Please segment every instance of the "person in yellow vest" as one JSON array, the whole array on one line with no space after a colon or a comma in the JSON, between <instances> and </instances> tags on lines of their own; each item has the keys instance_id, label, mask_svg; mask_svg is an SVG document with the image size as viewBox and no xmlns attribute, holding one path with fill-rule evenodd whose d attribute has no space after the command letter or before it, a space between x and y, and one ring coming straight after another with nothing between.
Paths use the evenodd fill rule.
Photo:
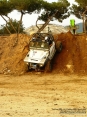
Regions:
<instances>
[{"instance_id":1,"label":"person in yellow vest","mask_svg":"<svg viewBox=\"0 0 87 117\"><path fill-rule=\"evenodd\" d=\"M70 22L70 28L72 29L73 33L74 35L76 31L76 29L75 20L73 19L71 19Z\"/></svg>"}]
</instances>

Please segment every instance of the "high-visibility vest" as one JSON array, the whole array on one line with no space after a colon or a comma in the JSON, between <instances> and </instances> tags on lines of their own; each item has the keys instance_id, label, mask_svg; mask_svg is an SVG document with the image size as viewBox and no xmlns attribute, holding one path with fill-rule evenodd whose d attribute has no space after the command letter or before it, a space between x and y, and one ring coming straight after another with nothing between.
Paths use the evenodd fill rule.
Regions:
<instances>
[{"instance_id":1,"label":"high-visibility vest","mask_svg":"<svg viewBox=\"0 0 87 117\"><path fill-rule=\"evenodd\" d=\"M75 26L75 21L76 20L72 19L70 21L70 26L73 26L71 27Z\"/></svg>"}]
</instances>

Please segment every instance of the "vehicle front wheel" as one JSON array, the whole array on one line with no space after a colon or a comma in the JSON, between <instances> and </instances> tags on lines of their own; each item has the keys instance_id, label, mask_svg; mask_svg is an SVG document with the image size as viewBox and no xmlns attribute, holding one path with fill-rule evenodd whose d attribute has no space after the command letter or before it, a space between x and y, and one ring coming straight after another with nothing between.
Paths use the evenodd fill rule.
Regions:
<instances>
[{"instance_id":1,"label":"vehicle front wheel","mask_svg":"<svg viewBox=\"0 0 87 117\"><path fill-rule=\"evenodd\" d=\"M36 72L40 71L40 68L38 64L37 65L35 70Z\"/></svg>"},{"instance_id":2,"label":"vehicle front wheel","mask_svg":"<svg viewBox=\"0 0 87 117\"><path fill-rule=\"evenodd\" d=\"M31 70L30 65L29 63L28 65L28 71L30 71Z\"/></svg>"},{"instance_id":3,"label":"vehicle front wheel","mask_svg":"<svg viewBox=\"0 0 87 117\"><path fill-rule=\"evenodd\" d=\"M62 50L62 45L61 41L57 41L56 44L56 48L57 52L61 52Z\"/></svg>"},{"instance_id":4,"label":"vehicle front wheel","mask_svg":"<svg viewBox=\"0 0 87 117\"><path fill-rule=\"evenodd\" d=\"M51 72L52 70L51 60L48 60L46 63L45 68L45 72Z\"/></svg>"}]
</instances>

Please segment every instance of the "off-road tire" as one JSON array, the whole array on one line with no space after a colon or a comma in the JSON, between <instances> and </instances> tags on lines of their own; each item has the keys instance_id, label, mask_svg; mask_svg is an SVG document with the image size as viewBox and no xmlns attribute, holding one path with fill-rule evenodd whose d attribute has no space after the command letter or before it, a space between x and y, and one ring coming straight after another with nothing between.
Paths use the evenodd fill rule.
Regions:
<instances>
[{"instance_id":1,"label":"off-road tire","mask_svg":"<svg viewBox=\"0 0 87 117\"><path fill-rule=\"evenodd\" d=\"M40 68L38 64L35 70L37 72L41 71L40 70Z\"/></svg>"},{"instance_id":2,"label":"off-road tire","mask_svg":"<svg viewBox=\"0 0 87 117\"><path fill-rule=\"evenodd\" d=\"M62 50L62 45L61 41L57 41L56 44L56 50L57 52L61 52Z\"/></svg>"},{"instance_id":3,"label":"off-road tire","mask_svg":"<svg viewBox=\"0 0 87 117\"><path fill-rule=\"evenodd\" d=\"M45 69L46 74L47 72L51 72L52 70L51 60L49 60L46 62Z\"/></svg>"},{"instance_id":4,"label":"off-road tire","mask_svg":"<svg viewBox=\"0 0 87 117\"><path fill-rule=\"evenodd\" d=\"M28 67L28 71L31 71L30 66L31 65L26 66Z\"/></svg>"}]
</instances>

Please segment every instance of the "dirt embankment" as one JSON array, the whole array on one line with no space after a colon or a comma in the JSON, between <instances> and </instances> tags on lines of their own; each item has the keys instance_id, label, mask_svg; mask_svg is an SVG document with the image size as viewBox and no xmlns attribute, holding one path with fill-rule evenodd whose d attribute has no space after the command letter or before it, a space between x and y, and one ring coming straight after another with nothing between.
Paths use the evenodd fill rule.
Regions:
<instances>
[{"instance_id":1,"label":"dirt embankment","mask_svg":"<svg viewBox=\"0 0 87 117\"><path fill-rule=\"evenodd\" d=\"M63 33L56 35L54 35L56 41L61 40L63 45L63 48L61 53L55 55L55 57L53 61L53 72L58 73L79 73L86 74L87 72L87 39L85 35L73 35L69 32L67 33ZM27 67L23 60L25 57L28 51L28 46L30 37L24 34L20 34L17 42L17 37L14 33L13 35L6 37L0 37L0 69L0 73L7 74L7 73L14 74L22 74L26 72L27 71Z\"/></svg>"},{"instance_id":2,"label":"dirt embankment","mask_svg":"<svg viewBox=\"0 0 87 117\"><path fill-rule=\"evenodd\" d=\"M85 35L74 35L76 36L72 35L69 31L68 33L64 34L63 33L59 35L58 34L58 39L62 41L63 47L63 49L61 53L60 54L56 54L54 61L54 65L53 65L56 72L71 73L75 73L80 74L78 73L85 74L87 73L87 50L86 52L87 48L87 39Z\"/></svg>"},{"instance_id":3,"label":"dirt embankment","mask_svg":"<svg viewBox=\"0 0 87 117\"><path fill-rule=\"evenodd\" d=\"M20 34L18 40L17 39L17 35L13 34L13 35L6 37L1 37L0 40L0 67L1 65L0 69L0 73L8 74L6 73L15 74L23 74L26 70L26 66L24 62L23 61L23 60L26 55L26 54L28 51L29 38L28 36L24 34Z\"/></svg>"}]
</instances>

